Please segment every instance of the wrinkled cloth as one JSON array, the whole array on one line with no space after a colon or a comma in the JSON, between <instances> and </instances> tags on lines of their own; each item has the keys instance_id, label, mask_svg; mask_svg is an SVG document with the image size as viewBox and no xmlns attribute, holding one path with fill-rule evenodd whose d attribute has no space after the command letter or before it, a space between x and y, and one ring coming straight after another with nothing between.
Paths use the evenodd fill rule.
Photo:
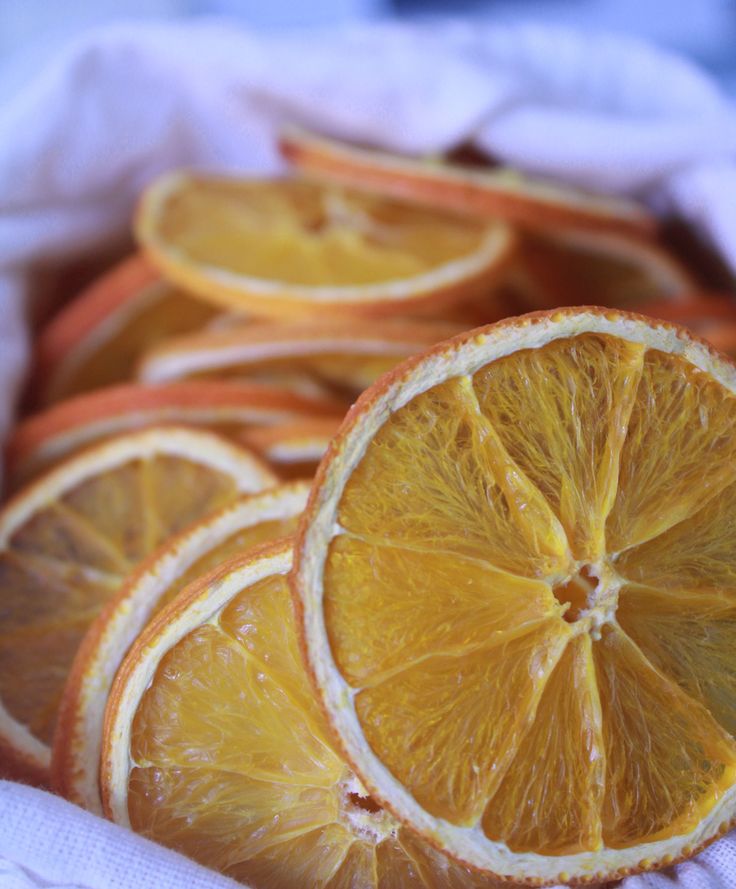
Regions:
<instances>
[{"instance_id":1,"label":"wrinkled cloth","mask_svg":"<svg viewBox=\"0 0 736 889\"><path fill-rule=\"evenodd\" d=\"M525 171L607 192L637 196L659 211L674 211L696 225L736 271L736 111L709 77L685 60L636 40L536 26L498 27L485 23L451 21L424 25L377 25L287 34L255 34L222 22L158 26L121 26L93 33L70 46L0 113L0 439L6 433L29 354L26 310L33 268L96 251L120 238L128 228L136 196L155 175L175 166L269 174L283 168L275 148L275 132L285 122L402 152L435 153L465 141ZM141 886L223 888L233 884L165 850L40 791L0 782L0 888L137 889ZM732 889L736 884L736 839L727 836L694 860L659 874L628 878L625 889Z\"/></svg>"}]
</instances>

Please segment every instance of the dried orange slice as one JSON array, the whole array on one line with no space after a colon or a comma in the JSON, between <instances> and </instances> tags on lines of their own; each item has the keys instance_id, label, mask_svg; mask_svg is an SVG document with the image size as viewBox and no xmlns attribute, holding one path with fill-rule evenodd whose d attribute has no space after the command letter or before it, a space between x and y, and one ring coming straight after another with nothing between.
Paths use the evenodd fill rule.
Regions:
<instances>
[{"instance_id":1,"label":"dried orange slice","mask_svg":"<svg viewBox=\"0 0 736 889\"><path fill-rule=\"evenodd\" d=\"M736 370L728 360L680 328L624 312L591 308L538 313L469 332L410 359L361 396L322 461L300 528L294 577L304 649L332 730L370 794L423 836L455 858L507 879L547 882L600 882L681 859L725 831L736 816Z\"/></svg>"},{"instance_id":2,"label":"dried orange slice","mask_svg":"<svg viewBox=\"0 0 736 889\"><path fill-rule=\"evenodd\" d=\"M341 420L326 418L323 419L304 420L267 427L263 426L247 429L238 435L238 439L268 462L282 478L310 477L324 455L331 440L339 427Z\"/></svg>"},{"instance_id":3,"label":"dried orange slice","mask_svg":"<svg viewBox=\"0 0 736 889\"><path fill-rule=\"evenodd\" d=\"M196 377L237 378L275 385L306 394L339 395L350 400L383 373L401 360L458 331L460 326L449 322L352 320L343 322L294 322L287 324L261 324L220 332L209 332L172 339L150 350L139 367L139 379L149 384Z\"/></svg>"},{"instance_id":4,"label":"dried orange slice","mask_svg":"<svg viewBox=\"0 0 736 889\"><path fill-rule=\"evenodd\" d=\"M442 160L414 158L356 146L294 128L283 131L280 141L281 154L301 171L327 181L383 195L423 202L428 205L510 222L529 228L558 230L562 228L649 233L656 228L655 220L640 204L627 199L595 194L544 180L528 177L510 168L477 168Z\"/></svg>"},{"instance_id":5,"label":"dried orange slice","mask_svg":"<svg viewBox=\"0 0 736 889\"><path fill-rule=\"evenodd\" d=\"M209 432L171 426L130 433L94 447L66 461L10 500L0 512L0 583L4 600L0 616L0 751L10 772L41 782L47 781L52 737L62 689L77 648L89 625L138 563L175 533L244 493L258 491L275 483L275 477L250 453Z\"/></svg>"},{"instance_id":6,"label":"dried orange slice","mask_svg":"<svg viewBox=\"0 0 736 889\"><path fill-rule=\"evenodd\" d=\"M205 427L229 436L247 427L273 424L300 417L335 415L341 410L337 402L300 395L278 388L246 383L201 380L167 384L162 386L132 385L113 386L69 399L21 422L12 433L6 449L6 466L11 486L14 487L92 443L116 434L163 423L171 423Z\"/></svg>"},{"instance_id":7,"label":"dried orange slice","mask_svg":"<svg viewBox=\"0 0 736 889\"><path fill-rule=\"evenodd\" d=\"M521 236L516 258L503 279L506 285L512 286L522 307L527 310L555 308L559 306L590 303L592 299L602 306L635 309L644 301L668 299L673 302L682 302L692 293L699 289L699 285L687 269L661 245L650 239L618 233L561 230L557 232Z\"/></svg>"},{"instance_id":8,"label":"dried orange slice","mask_svg":"<svg viewBox=\"0 0 736 889\"><path fill-rule=\"evenodd\" d=\"M33 391L34 400L46 404L92 389L131 379L138 358L144 349L163 338L195 330L217 316L218 310L209 303L192 296L163 281L153 266L141 255L133 255L105 274L59 312L41 332L36 343Z\"/></svg>"},{"instance_id":9,"label":"dried orange slice","mask_svg":"<svg viewBox=\"0 0 736 889\"><path fill-rule=\"evenodd\" d=\"M494 884L451 862L399 825L389 814L375 805L332 747L324 719L316 703L300 657L286 575L291 566L291 545L286 541L247 554L193 584L151 623L134 645L117 676L107 709L101 773L106 812L113 819L257 889L343 889L449 889L490 887Z\"/></svg>"},{"instance_id":10,"label":"dried orange slice","mask_svg":"<svg viewBox=\"0 0 736 889\"><path fill-rule=\"evenodd\" d=\"M292 317L327 312L331 315L383 315L406 312L408 307L448 304L484 290L494 281L513 247L513 237L508 227L444 212L296 180L265 180L198 176L181 173L164 176L146 191L137 214L136 233L148 256L172 282L217 303L268 317Z\"/></svg>"},{"instance_id":11,"label":"dried orange slice","mask_svg":"<svg viewBox=\"0 0 736 889\"><path fill-rule=\"evenodd\" d=\"M296 482L244 497L208 517L173 539L164 547L145 560L110 601L88 631L77 652L62 698L53 746L51 770L53 788L68 799L92 811L102 813L99 779L100 753L105 708L113 679L128 649L151 618L191 582L236 555L240 555L252 547L293 533L297 518L306 504L309 487L307 482Z\"/></svg>"}]
</instances>

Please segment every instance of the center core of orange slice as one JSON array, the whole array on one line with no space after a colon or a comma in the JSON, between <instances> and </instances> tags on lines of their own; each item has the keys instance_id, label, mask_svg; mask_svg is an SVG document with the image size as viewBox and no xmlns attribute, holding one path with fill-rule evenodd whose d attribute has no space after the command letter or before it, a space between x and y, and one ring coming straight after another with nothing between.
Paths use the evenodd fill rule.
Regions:
<instances>
[{"instance_id":1,"label":"center core of orange slice","mask_svg":"<svg viewBox=\"0 0 736 889\"><path fill-rule=\"evenodd\" d=\"M575 625L576 632L589 632L594 640L600 640L600 629L603 624L611 622L614 618L618 604L618 592L621 586L621 580L605 559L595 564L584 563L577 571L562 582L553 586L552 591L556 599L565 609L562 616L567 623Z\"/></svg>"}]
</instances>

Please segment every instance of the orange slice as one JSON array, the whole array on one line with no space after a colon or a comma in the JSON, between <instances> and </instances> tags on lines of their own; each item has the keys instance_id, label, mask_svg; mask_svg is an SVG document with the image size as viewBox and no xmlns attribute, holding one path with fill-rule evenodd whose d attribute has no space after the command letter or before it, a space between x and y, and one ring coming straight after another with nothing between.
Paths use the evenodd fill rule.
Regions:
<instances>
[{"instance_id":1,"label":"orange slice","mask_svg":"<svg viewBox=\"0 0 736 889\"><path fill-rule=\"evenodd\" d=\"M52 737L62 689L77 648L89 625L138 563L175 533L244 493L257 491L274 484L275 478L252 454L210 433L170 425L125 435L94 447L66 461L10 500L0 512L0 582L3 592L3 607L0 611L0 751L10 772L41 783L47 781Z\"/></svg>"},{"instance_id":2,"label":"orange slice","mask_svg":"<svg viewBox=\"0 0 736 889\"><path fill-rule=\"evenodd\" d=\"M485 290L496 277L513 249L513 238L508 227L396 201L373 197L296 180L265 180L198 176L180 173L163 177L146 191L139 209L136 226L137 237L151 259L171 281L216 303L268 317L310 316L323 311L333 315L384 315L422 306L447 304Z\"/></svg>"},{"instance_id":3,"label":"orange slice","mask_svg":"<svg viewBox=\"0 0 736 889\"><path fill-rule=\"evenodd\" d=\"M241 554L253 546L293 533L297 518L305 506L309 488L308 483L300 482L281 486L242 498L185 531L144 561L107 605L88 631L77 652L62 698L53 747L51 771L53 788L68 799L92 811L102 813L99 779L100 757L104 712L113 679L128 649L152 617L188 584L230 558Z\"/></svg>"},{"instance_id":4,"label":"orange slice","mask_svg":"<svg viewBox=\"0 0 736 889\"><path fill-rule=\"evenodd\" d=\"M324 719L316 703L300 657L286 575L291 566L291 547L288 540L242 556L192 585L150 624L132 648L115 681L105 720L102 781L107 816L257 889L343 889L449 889L489 887L493 884L444 858L375 805L332 747Z\"/></svg>"},{"instance_id":5,"label":"orange slice","mask_svg":"<svg viewBox=\"0 0 736 889\"><path fill-rule=\"evenodd\" d=\"M139 367L139 379L150 384L195 377L237 378L270 384L309 394L338 395L350 400L383 373L404 358L459 330L457 324L423 321L354 321L293 322L289 324L261 324L228 331L204 333L172 339L150 350Z\"/></svg>"},{"instance_id":6,"label":"orange slice","mask_svg":"<svg viewBox=\"0 0 736 889\"><path fill-rule=\"evenodd\" d=\"M628 199L598 195L548 181L525 176L509 168L478 168L436 159L424 159L401 156L348 144L293 128L283 132L280 142L282 154L301 171L328 181L396 198L403 198L492 219L499 219L534 229L555 230L572 228L590 230L650 233L656 228L654 219L642 206Z\"/></svg>"},{"instance_id":7,"label":"orange slice","mask_svg":"<svg viewBox=\"0 0 736 889\"><path fill-rule=\"evenodd\" d=\"M45 404L96 388L131 379L136 361L143 350L162 338L195 330L219 314L213 306L166 283L142 255L133 255L105 274L59 312L40 334L36 343L33 393L36 400Z\"/></svg>"},{"instance_id":8,"label":"orange slice","mask_svg":"<svg viewBox=\"0 0 736 889\"><path fill-rule=\"evenodd\" d=\"M505 285L512 286L522 307L526 309L543 309L575 304L587 304L593 299L602 306L636 309L642 301L665 300L680 302L698 289L698 284L688 270L663 247L653 240L619 233L562 230L538 235L527 234L521 238L517 256L504 279Z\"/></svg>"},{"instance_id":9,"label":"orange slice","mask_svg":"<svg viewBox=\"0 0 736 889\"><path fill-rule=\"evenodd\" d=\"M244 430L238 437L245 445L260 455L283 478L307 477L312 475L338 429L341 421L329 418L299 421L267 427L256 427Z\"/></svg>"},{"instance_id":10,"label":"orange slice","mask_svg":"<svg viewBox=\"0 0 736 889\"><path fill-rule=\"evenodd\" d=\"M296 417L334 415L342 409L338 403L257 384L217 381L188 381L159 386L125 385L106 388L67 400L21 422L12 433L6 449L6 465L11 487L17 485L83 448L102 439L138 428L169 423L203 426L224 435L231 435L245 427L279 423Z\"/></svg>"},{"instance_id":11,"label":"orange slice","mask_svg":"<svg viewBox=\"0 0 736 889\"><path fill-rule=\"evenodd\" d=\"M714 839L736 820L736 623L731 616L736 600L736 367L682 328L618 311L593 308L538 313L469 332L409 360L364 393L343 424L319 469L299 533L294 579L304 649L326 714L346 756L373 798L449 855L503 878L549 883L604 881L678 860Z\"/></svg>"}]
</instances>

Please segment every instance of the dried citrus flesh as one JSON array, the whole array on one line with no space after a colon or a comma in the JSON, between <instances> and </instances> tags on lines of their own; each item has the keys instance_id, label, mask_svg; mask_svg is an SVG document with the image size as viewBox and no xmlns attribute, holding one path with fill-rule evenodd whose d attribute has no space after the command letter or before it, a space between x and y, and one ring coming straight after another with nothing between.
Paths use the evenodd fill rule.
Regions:
<instances>
[{"instance_id":1,"label":"dried citrus flesh","mask_svg":"<svg viewBox=\"0 0 736 889\"><path fill-rule=\"evenodd\" d=\"M286 575L291 566L291 546L287 540L249 553L196 582L155 619L132 648L115 681L106 716L101 776L107 814L113 819L257 889L287 889L291 887L385 889L489 887L495 884L448 860L400 826L388 813L373 803L334 749L301 660Z\"/></svg>"},{"instance_id":2,"label":"dried citrus flesh","mask_svg":"<svg viewBox=\"0 0 736 889\"><path fill-rule=\"evenodd\" d=\"M217 316L218 310L210 304L166 283L142 255L136 254L112 269L61 310L41 332L35 346L34 397L46 404L100 387L132 379L137 359L144 350L163 338L196 330Z\"/></svg>"},{"instance_id":3,"label":"dried citrus flesh","mask_svg":"<svg viewBox=\"0 0 736 889\"><path fill-rule=\"evenodd\" d=\"M329 720L350 762L373 797L447 853L506 879L573 882L609 879L682 858L723 832L736 817L736 465L736 371L728 361L679 327L614 310L570 309L512 319L450 340L408 361L364 393L337 434L320 468L300 529L293 582L307 660Z\"/></svg>"},{"instance_id":4,"label":"dried citrus flesh","mask_svg":"<svg viewBox=\"0 0 736 889\"><path fill-rule=\"evenodd\" d=\"M437 158L420 158L396 155L383 151L356 146L291 127L281 133L280 146L283 156L301 171L329 182L335 182L374 193L422 202L432 207L441 207L494 219L501 219L526 227L545 230L573 229L647 233L655 229L655 220L642 206L628 199L594 194L568 186L526 176L510 168L483 168L467 166Z\"/></svg>"},{"instance_id":5,"label":"dried citrus flesh","mask_svg":"<svg viewBox=\"0 0 736 889\"><path fill-rule=\"evenodd\" d=\"M52 738L60 697L72 660L86 630L138 563L176 532L241 495L274 485L275 477L248 452L208 432L166 426L120 436L63 462L39 481L21 490L0 512L0 577L3 599L0 614L0 742L8 748L8 767L41 782L47 780Z\"/></svg>"},{"instance_id":6,"label":"dried citrus flesh","mask_svg":"<svg viewBox=\"0 0 736 889\"><path fill-rule=\"evenodd\" d=\"M290 422L246 429L239 436L239 440L266 460L282 478L291 478L311 476L325 453L342 420L325 418Z\"/></svg>"},{"instance_id":7,"label":"dried citrus flesh","mask_svg":"<svg viewBox=\"0 0 736 889\"><path fill-rule=\"evenodd\" d=\"M698 289L697 282L686 268L662 246L648 238L629 235L582 231L564 231L530 234L521 237L517 254L505 277L505 284L513 286L521 304L528 310L554 308L562 305L587 304L593 295L599 305L638 310L642 302L664 298L675 304L684 303L688 295Z\"/></svg>"},{"instance_id":8,"label":"dried citrus flesh","mask_svg":"<svg viewBox=\"0 0 736 889\"><path fill-rule=\"evenodd\" d=\"M137 216L136 233L148 256L169 279L213 302L267 317L309 316L322 309L338 315L382 315L405 312L407 308L448 304L484 290L494 281L515 246L511 230L501 224L298 180L226 178L175 173L161 178L145 192Z\"/></svg>"},{"instance_id":9,"label":"dried citrus flesh","mask_svg":"<svg viewBox=\"0 0 736 889\"><path fill-rule=\"evenodd\" d=\"M341 412L340 403L322 398L310 397L274 387L233 381L198 380L154 386L137 384L110 386L66 400L26 419L15 427L6 448L6 467L11 486L15 487L83 448L112 435L163 423L183 424L207 428L229 437L234 436L245 428L265 426L297 417L335 415Z\"/></svg>"},{"instance_id":10,"label":"dried citrus flesh","mask_svg":"<svg viewBox=\"0 0 736 889\"><path fill-rule=\"evenodd\" d=\"M300 393L331 395L351 400L368 385L404 358L462 329L452 322L369 320L336 322L325 320L284 324L260 324L226 331L208 332L172 339L150 350L142 361L138 376L142 382L157 383L190 378L243 379L282 387Z\"/></svg>"},{"instance_id":11,"label":"dried citrus flesh","mask_svg":"<svg viewBox=\"0 0 736 889\"><path fill-rule=\"evenodd\" d=\"M177 536L142 562L107 605L88 630L78 650L63 693L53 745L51 766L52 784L56 792L93 812L102 813L99 780L100 750L105 707L114 676L130 646L151 618L190 583L227 560L255 546L293 533L297 518L306 503L309 487L307 482L294 482L243 497L205 518Z\"/></svg>"}]
</instances>

